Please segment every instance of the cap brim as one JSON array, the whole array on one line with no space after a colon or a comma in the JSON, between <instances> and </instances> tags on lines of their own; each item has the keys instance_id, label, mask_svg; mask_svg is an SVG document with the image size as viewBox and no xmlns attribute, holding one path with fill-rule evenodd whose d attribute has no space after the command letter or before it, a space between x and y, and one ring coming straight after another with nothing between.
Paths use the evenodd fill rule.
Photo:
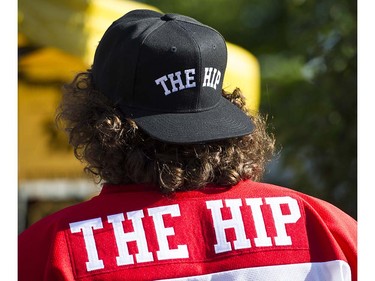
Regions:
<instances>
[{"instance_id":1,"label":"cap brim","mask_svg":"<svg viewBox=\"0 0 375 281\"><path fill-rule=\"evenodd\" d=\"M159 140L170 143L186 144L213 141L243 136L251 133L254 127L250 117L246 115L243 111L226 99L222 97L220 101L216 107L206 111L190 113L155 113L136 111L132 110L132 118L140 128L152 137ZM125 112L130 109L124 109Z\"/></svg>"}]
</instances>

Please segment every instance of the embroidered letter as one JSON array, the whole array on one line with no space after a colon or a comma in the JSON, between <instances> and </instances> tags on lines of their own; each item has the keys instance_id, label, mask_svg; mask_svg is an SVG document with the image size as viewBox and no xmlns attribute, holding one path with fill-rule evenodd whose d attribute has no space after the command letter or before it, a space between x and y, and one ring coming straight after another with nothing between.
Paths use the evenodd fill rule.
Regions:
<instances>
[{"instance_id":1,"label":"embroidered letter","mask_svg":"<svg viewBox=\"0 0 375 281\"><path fill-rule=\"evenodd\" d=\"M191 88L196 87L196 82L194 81L195 75L195 69L193 68L191 69L187 69L183 72L185 72L186 82L186 83L185 87L187 88ZM189 82L192 81L194 82Z\"/></svg>"},{"instance_id":2,"label":"embroidered letter","mask_svg":"<svg viewBox=\"0 0 375 281\"><path fill-rule=\"evenodd\" d=\"M175 235L173 227L165 227L163 219L163 215L170 215L174 217L180 216L180 212L179 205L175 203L175 205L164 206L152 208L148 208L148 214L153 217L157 238L159 245L159 249L157 252L157 256L159 260L163 260L181 258L188 258L189 256L187 245L178 245L177 249L170 249L168 242L167 236L171 236Z\"/></svg>"},{"instance_id":3,"label":"embroidered letter","mask_svg":"<svg viewBox=\"0 0 375 281\"><path fill-rule=\"evenodd\" d=\"M161 84L164 90L164 94L167 95L169 95L171 92L168 88L165 83L168 79L166 75L163 76L155 80L155 82L157 85Z\"/></svg>"},{"instance_id":4,"label":"embroidered letter","mask_svg":"<svg viewBox=\"0 0 375 281\"><path fill-rule=\"evenodd\" d=\"M135 256L137 262L144 262L153 261L152 253L148 251L146 238L142 222L144 215L142 209L137 211L129 212L127 214L128 219L132 221L134 231L125 233L123 225L124 217L122 213L117 214L108 216L108 222L112 223L119 255L116 259L117 265L121 265L134 264L133 256L129 254L127 243L131 241L136 241L139 252Z\"/></svg>"},{"instance_id":5,"label":"embroidered letter","mask_svg":"<svg viewBox=\"0 0 375 281\"><path fill-rule=\"evenodd\" d=\"M250 240L246 238L244 226L240 210L240 206L242 206L241 199L226 199L225 201L226 207L230 208L232 219L223 220L221 213L221 208L223 208L222 200L215 200L206 202L207 208L211 210L214 227L216 236L217 244L214 245L215 253L220 253L230 251L232 250L231 244L227 240L225 232L225 229L232 228L235 230L236 238L234 242L234 248L237 249L251 248Z\"/></svg>"},{"instance_id":6,"label":"embroidered letter","mask_svg":"<svg viewBox=\"0 0 375 281\"><path fill-rule=\"evenodd\" d=\"M82 231L88 258L88 262L86 264L87 271L91 271L104 268L104 264L102 260L99 259L93 232L93 229L99 229L103 228L102 222L101 218L96 218L94 219L87 220L71 223L70 224L70 229L72 233L78 233Z\"/></svg>"},{"instance_id":7,"label":"embroidered letter","mask_svg":"<svg viewBox=\"0 0 375 281\"><path fill-rule=\"evenodd\" d=\"M168 77L171 83L172 87L172 92L177 92L177 91L185 89L185 87L181 79L181 72L179 71L174 73L168 74ZM177 78L178 79L174 79L174 74ZM176 87L177 83L179 86L179 88Z\"/></svg>"},{"instance_id":8,"label":"embroidered letter","mask_svg":"<svg viewBox=\"0 0 375 281\"><path fill-rule=\"evenodd\" d=\"M213 84L213 88L216 89L218 84L219 84L221 76L221 72L218 70L217 69L217 74L215 80Z\"/></svg>"},{"instance_id":9,"label":"embroidered letter","mask_svg":"<svg viewBox=\"0 0 375 281\"><path fill-rule=\"evenodd\" d=\"M210 87L211 74L213 69L212 67L205 67L205 74L203 84L202 86L205 87L205 86Z\"/></svg>"},{"instance_id":10,"label":"embroidered letter","mask_svg":"<svg viewBox=\"0 0 375 281\"><path fill-rule=\"evenodd\" d=\"M271 238L267 236L264 220L260 206L263 205L262 199L260 198L250 198L252 199L247 198L246 203L251 209L257 235L257 236L258 237L254 238L255 246L259 247L262 246L272 246L272 242Z\"/></svg>"},{"instance_id":11,"label":"embroidered letter","mask_svg":"<svg viewBox=\"0 0 375 281\"><path fill-rule=\"evenodd\" d=\"M277 235L275 238L275 245L292 245L291 237L287 235L285 225L289 223L293 223L297 222L301 215L299 207L297 201L291 197L287 196L288 197L273 197L265 198L265 202L270 205L272 212L275 224ZM290 214L283 214L281 208L281 204L287 204L289 208Z\"/></svg>"}]
</instances>

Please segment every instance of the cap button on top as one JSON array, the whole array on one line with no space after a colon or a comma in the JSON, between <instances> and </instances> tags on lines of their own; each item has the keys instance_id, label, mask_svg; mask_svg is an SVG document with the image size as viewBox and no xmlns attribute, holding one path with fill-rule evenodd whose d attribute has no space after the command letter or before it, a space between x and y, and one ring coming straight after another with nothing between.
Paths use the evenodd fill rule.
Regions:
<instances>
[{"instance_id":1,"label":"cap button on top","mask_svg":"<svg viewBox=\"0 0 375 281\"><path fill-rule=\"evenodd\" d=\"M168 21L173 20L177 18L177 15L173 14L166 14L162 16L161 19L165 21Z\"/></svg>"}]
</instances>

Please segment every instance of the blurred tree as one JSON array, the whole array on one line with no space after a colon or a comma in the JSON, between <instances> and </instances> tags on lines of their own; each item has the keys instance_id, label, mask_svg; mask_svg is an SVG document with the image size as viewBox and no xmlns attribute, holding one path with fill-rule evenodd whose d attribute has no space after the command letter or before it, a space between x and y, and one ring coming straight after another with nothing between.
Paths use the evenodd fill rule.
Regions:
<instances>
[{"instance_id":1,"label":"blurred tree","mask_svg":"<svg viewBox=\"0 0 375 281\"><path fill-rule=\"evenodd\" d=\"M257 57L261 65L262 93L260 109L269 116L281 152L270 167L270 171L265 180L301 191L324 199L338 206L355 218L357 217L357 2L348 0L239 0L235 1L215 0L165 1L157 0L138 1L153 5L166 13L181 13L195 18L219 30L228 41L244 47Z\"/></svg>"}]
</instances>

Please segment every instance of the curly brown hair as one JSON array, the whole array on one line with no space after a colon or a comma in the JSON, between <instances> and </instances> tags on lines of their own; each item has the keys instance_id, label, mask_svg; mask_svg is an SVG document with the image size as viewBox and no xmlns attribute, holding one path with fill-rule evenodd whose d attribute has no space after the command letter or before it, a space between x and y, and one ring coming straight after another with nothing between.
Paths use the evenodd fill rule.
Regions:
<instances>
[{"instance_id":1,"label":"curly brown hair","mask_svg":"<svg viewBox=\"0 0 375 281\"><path fill-rule=\"evenodd\" d=\"M200 144L175 144L165 143L152 138L141 130L133 120L124 117L116 106L103 95L94 89L90 70L77 74L72 82L64 86L62 99L58 109L56 119L58 126L62 127L68 134L70 143L73 147L76 158L86 163L85 172L92 175L98 182L102 181L113 184L148 183L158 185L163 193L169 193L181 190L197 189L205 186L210 183L222 186L231 186L242 180L249 179L256 181L260 180L264 172L266 164L270 161L274 153L274 136L266 132L266 118L259 115L250 115L245 106L245 100L237 87L231 94L223 90L223 96L231 101L248 114L255 126L255 130L251 134L240 137Z\"/></svg>"}]
</instances>

